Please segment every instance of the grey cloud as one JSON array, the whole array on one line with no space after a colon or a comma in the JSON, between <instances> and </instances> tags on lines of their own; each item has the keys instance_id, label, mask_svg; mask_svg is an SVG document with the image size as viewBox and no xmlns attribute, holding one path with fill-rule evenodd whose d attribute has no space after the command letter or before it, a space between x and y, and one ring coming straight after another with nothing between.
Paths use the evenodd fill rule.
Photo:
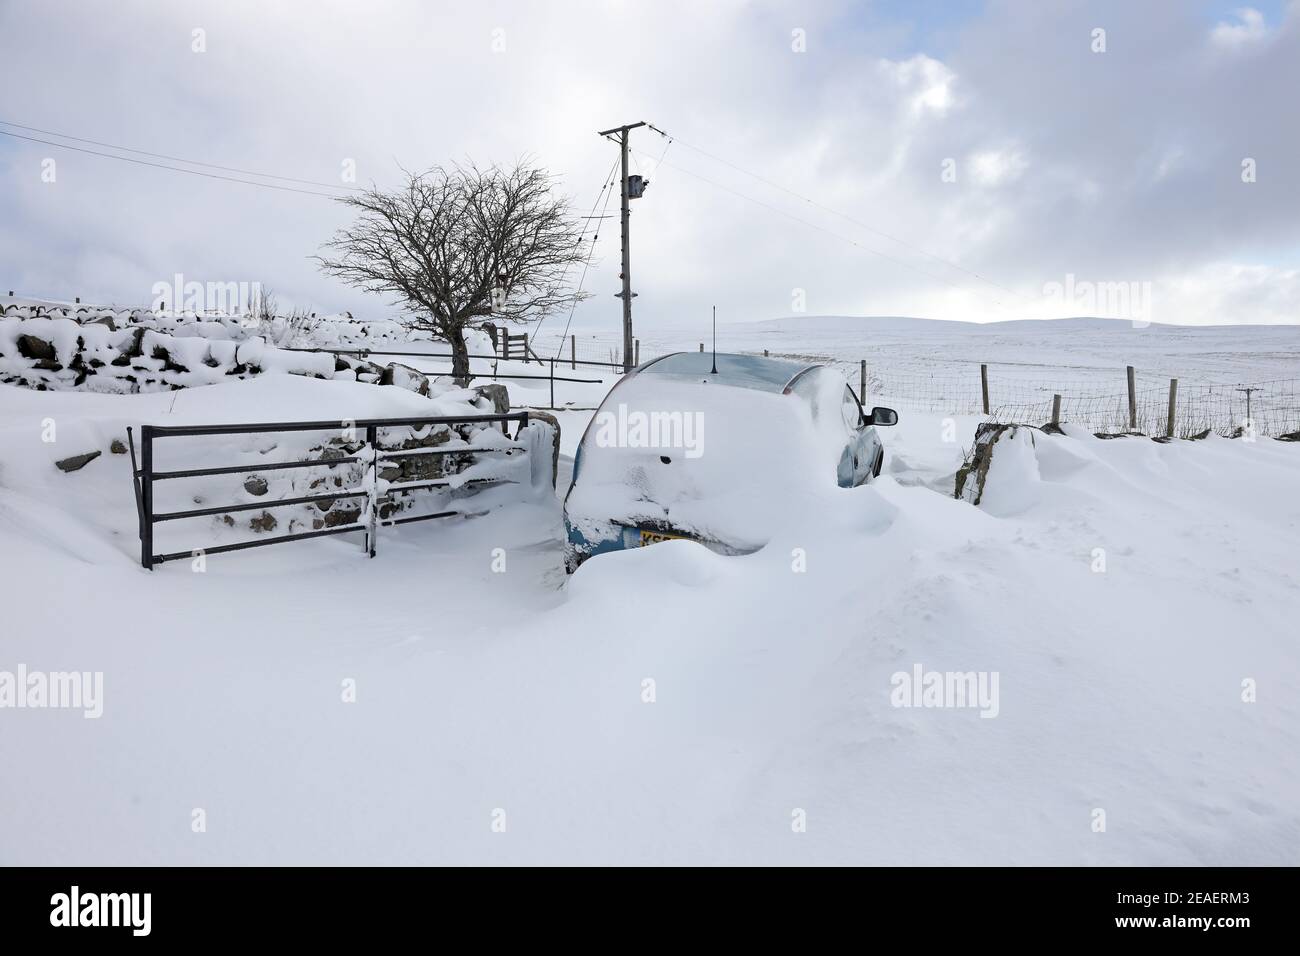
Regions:
<instances>
[{"instance_id":1,"label":"grey cloud","mask_svg":"<svg viewBox=\"0 0 1300 956\"><path fill-rule=\"evenodd\" d=\"M1194 5L1175 2L1077 4L998 2L945 33L942 50L905 49L905 28L875 29L860 4L516 4L9 4L0 9L0 49L10 78L0 118L96 139L305 179L337 181L343 159L354 159L362 181L393 182L397 162L415 168L467 158L507 161L529 153L558 173L584 214L615 154L593 131L624 120L647 119L680 136L632 218L638 321L683 324L716 303L729 318L764 318L789 313L792 288L804 288L813 312L913 314L984 319L1035 314L1042 285L1070 273L1098 280L1150 280L1173 321L1278 321L1300 310L1294 252L1300 244L1300 136L1289 101L1300 84L1300 14L1219 33ZM34 293L144 302L153 283L181 271L192 278L262 281L299 304L377 314L387 306L322 278L310 259L344 214L328 201L130 165L0 137L0 252L9 285ZM1016 290L1012 297L909 248L762 184L687 147L700 146L878 229ZM616 323L617 232L607 223L580 323ZM652 133L637 133L638 164L650 166L666 144ZM1240 160L1255 157L1260 181L1240 182ZM40 160L58 161L58 183L40 182ZM1107 29L1107 53L1089 51L1089 32ZM807 30L808 53L791 52L790 31ZM194 28L206 29L207 52L190 52ZM940 163L956 160L958 182L941 182ZM505 52L492 52L493 30L504 30ZM786 213L763 208L725 190L730 188Z\"/></svg>"}]
</instances>

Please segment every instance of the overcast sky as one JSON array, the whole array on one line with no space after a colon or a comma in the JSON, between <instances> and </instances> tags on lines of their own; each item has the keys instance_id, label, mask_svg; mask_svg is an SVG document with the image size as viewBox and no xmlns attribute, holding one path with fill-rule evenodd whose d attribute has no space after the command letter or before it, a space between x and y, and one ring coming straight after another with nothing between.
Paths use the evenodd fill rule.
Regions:
<instances>
[{"instance_id":1,"label":"overcast sky","mask_svg":"<svg viewBox=\"0 0 1300 956\"><path fill-rule=\"evenodd\" d=\"M1120 2L663 2L118 2L0 1L0 121L231 167L341 185L345 162L354 161L360 183L394 184L400 170L466 159L508 162L526 154L556 173L581 214L588 214L617 150L594 131L643 119L679 138L634 131L637 169L653 181L631 218L637 327L705 322L712 303L727 322L808 314L910 315L975 320L1113 313L1082 307L1090 283L1131 283L1150 294L1147 320L1188 323L1300 322L1300 3ZM348 213L326 198L191 176L0 135L0 292L144 305L159 280L261 282L295 305L389 315L389 303L321 276L310 259ZM576 322L617 330L617 220L605 222ZM44 134L2 125L0 130L48 140ZM1056 293L1074 276L1074 300Z\"/></svg>"}]
</instances>

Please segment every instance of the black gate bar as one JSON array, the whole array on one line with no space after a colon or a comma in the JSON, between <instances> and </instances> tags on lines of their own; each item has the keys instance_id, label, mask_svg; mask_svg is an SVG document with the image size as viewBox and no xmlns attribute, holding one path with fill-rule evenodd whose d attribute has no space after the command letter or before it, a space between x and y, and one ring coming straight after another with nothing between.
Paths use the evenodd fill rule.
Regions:
<instances>
[{"instance_id":1,"label":"black gate bar","mask_svg":"<svg viewBox=\"0 0 1300 956\"><path fill-rule=\"evenodd\" d=\"M322 421L168 426L141 425L142 439L146 431L154 437L170 437L299 431L333 431L349 428L471 424L516 421L522 426L528 423L528 412L455 416L334 420Z\"/></svg>"},{"instance_id":2,"label":"black gate bar","mask_svg":"<svg viewBox=\"0 0 1300 956\"><path fill-rule=\"evenodd\" d=\"M153 481L181 478L244 473L322 466L330 466L358 462L361 458L353 456L333 459L269 463L253 463L246 465L240 465L166 472L154 472Z\"/></svg>"}]
</instances>

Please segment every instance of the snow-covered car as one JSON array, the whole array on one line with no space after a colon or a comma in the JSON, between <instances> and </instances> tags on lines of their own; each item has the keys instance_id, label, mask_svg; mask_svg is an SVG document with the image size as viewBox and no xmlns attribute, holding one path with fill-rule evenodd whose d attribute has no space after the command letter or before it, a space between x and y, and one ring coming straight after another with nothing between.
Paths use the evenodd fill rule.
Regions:
<instances>
[{"instance_id":1,"label":"snow-covered car","mask_svg":"<svg viewBox=\"0 0 1300 956\"><path fill-rule=\"evenodd\" d=\"M842 374L832 367L739 354L716 355L698 352L670 353L627 374L612 388L588 426L575 456L572 483L565 498L566 562L570 572L589 556L677 538L695 540L724 555L753 553L768 542L773 521L794 497L864 484L881 473L885 452L875 426L896 424L897 412L878 406L866 414Z\"/></svg>"}]
</instances>

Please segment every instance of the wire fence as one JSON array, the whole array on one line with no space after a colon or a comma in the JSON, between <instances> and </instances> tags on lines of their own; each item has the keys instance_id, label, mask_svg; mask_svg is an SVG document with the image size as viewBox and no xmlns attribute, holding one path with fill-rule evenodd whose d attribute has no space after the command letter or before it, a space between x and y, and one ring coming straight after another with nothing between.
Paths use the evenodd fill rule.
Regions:
<instances>
[{"instance_id":1,"label":"wire fence","mask_svg":"<svg viewBox=\"0 0 1300 956\"><path fill-rule=\"evenodd\" d=\"M1139 432L1146 435L1191 438L1213 433L1230 438L1249 433L1265 437L1300 436L1300 379L1206 384L1178 381L1172 397L1173 425L1170 429L1171 391L1169 379L1153 386L1146 375L1130 397L1122 370L1117 370L1118 389L1097 381L1032 381L1016 375L1021 370L988 365L988 416L992 421L1029 424L1061 423L1078 425L1100 434ZM870 370L866 392L903 410L942 414L985 415L980 365L965 367L941 367L927 372ZM856 388L860 369L838 362Z\"/></svg>"},{"instance_id":2,"label":"wire fence","mask_svg":"<svg viewBox=\"0 0 1300 956\"><path fill-rule=\"evenodd\" d=\"M1263 437L1300 436L1300 379L1273 379L1248 382L1200 382L1180 379L1174 396L1174 428L1169 429L1170 379L1136 370L1131 411L1125 367L1106 369L1061 367L1057 377L1048 366L985 364L989 400L986 412L981 363L918 360L903 367L867 363L866 394L873 404L888 404L900 410L945 415L980 415L999 422L1043 425L1052 422L1057 395L1061 397L1056 422L1081 426L1099 434L1141 433L1157 437L1193 438L1211 433L1233 438L1250 432ZM856 393L861 387L862 363L825 355L781 353L736 348L733 343L727 350L832 364L842 371ZM619 349L608 341L576 337L579 360L585 355L606 360ZM666 350L648 345L639 358L643 364ZM563 356L567 358L571 345L566 341Z\"/></svg>"},{"instance_id":3,"label":"wire fence","mask_svg":"<svg viewBox=\"0 0 1300 956\"><path fill-rule=\"evenodd\" d=\"M1131 404L1124 367L1111 370L1061 368L1061 378L1050 377L1050 368L1022 366L954 362L896 368L867 365L866 394L871 403L885 404L907 411L949 415L979 415L998 422L1042 425L1054 422L1081 426L1101 435L1136 432L1157 437L1195 438L1211 433L1233 438L1248 433L1265 437L1300 437L1300 379L1273 379L1248 382L1201 382L1178 380L1173 396L1173 428L1169 422L1171 407L1170 379L1136 372ZM842 370L856 392L861 389L862 363L831 359L831 363ZM1081 370L1093 377L1080 379Z\"/></svg>"},{"instance_id":4,"label":"wire fence","mask_svg":"<svg viewBox=\"0 0 1300 956\"><path fill-rule=\"evenodd\" d=\"M585 340L577 338L559 348L558 361L563 362L574 357L580 363L599 363L622 364L622 345L615 346L595 340ZM553 356L557 353L552 345L549 350L543 350L543 355L547 351Z\"/></svg>"},{"instance_id":5,"label":"wire fence","mask_svg":"<svg viewBox=\"0 0 1300 956\"><path fill-rule=\"evenodd\" d=\"M623 366L622 342L616 344L608 340L582 334L572 334L563 338L555 335L545 335L529 339L528 346L531 355L548 362L553 358L559 366L567 367L572 365ZM517 345L511 345L512 357L523 359L522 348ZM498 347L498 355L503 351Z\"/></svg>"}]
</instances>

